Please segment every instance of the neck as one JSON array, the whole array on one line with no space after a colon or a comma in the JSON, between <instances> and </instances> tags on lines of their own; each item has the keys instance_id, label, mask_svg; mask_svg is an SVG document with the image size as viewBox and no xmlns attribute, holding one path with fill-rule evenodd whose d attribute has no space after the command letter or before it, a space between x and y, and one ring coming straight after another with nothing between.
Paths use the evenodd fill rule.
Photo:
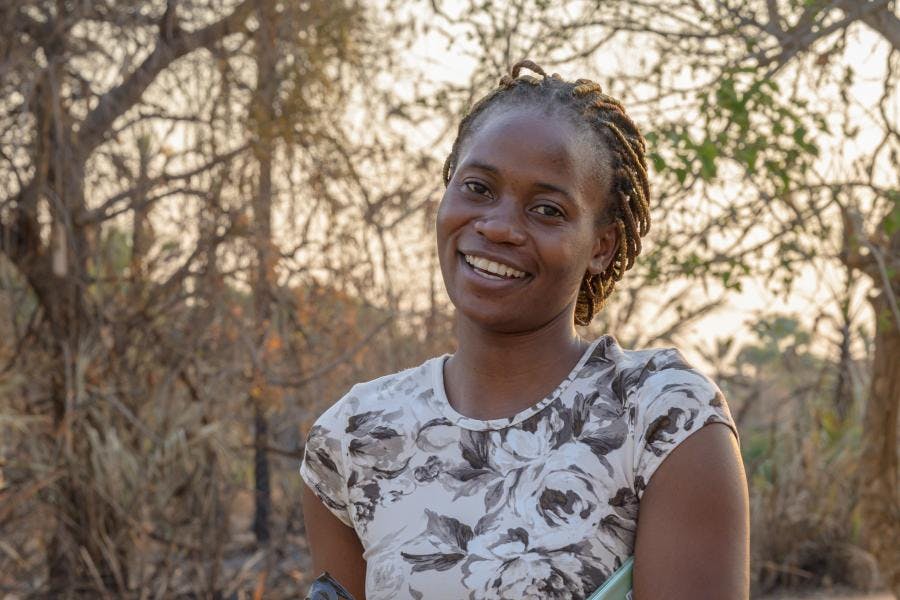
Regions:
<instances>
[{"instance_id":1,"label":"neck","mask_svg":"<svg viewBox=\"0 0 900 600\"><path fill-rule=\"evenodd\" d=\"M559 317L537 329L525 332L503 333L487 330L469 321L461 315L457 319L458 350L445 364L445 386L449 402L458 412L474 418L487 419L507 417L535 404L552 391L572 369L589 344L576 333L571 316L566 310Z\"/></svg>"}]
</instances>

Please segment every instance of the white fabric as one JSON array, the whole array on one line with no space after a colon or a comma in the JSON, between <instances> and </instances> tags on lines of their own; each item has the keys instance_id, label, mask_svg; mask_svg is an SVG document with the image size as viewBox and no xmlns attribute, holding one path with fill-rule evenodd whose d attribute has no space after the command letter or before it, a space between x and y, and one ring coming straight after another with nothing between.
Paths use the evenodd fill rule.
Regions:
<instances>
[{"instance_id":1,"label":"white fabric","mask_svg":"<svg viewBox=\"0 0 900 600\"><path fill-rule=\"evenodd\" d=\"M492 598L539 599L586 598L632 553L640 499L655 470L675 447L708 422L725 423L738 436L727 405L717 385L689 365L675 348L625 352L611 336L602 336L591 345L564 381L542 401L508 419L478 420L461 415L447 402L443 381L444 355L413 368L355 386L317 420L309 433L300 475L338 518L358 533L367 563L366 590L367 600Z\"/></svg>"}]
</instances>

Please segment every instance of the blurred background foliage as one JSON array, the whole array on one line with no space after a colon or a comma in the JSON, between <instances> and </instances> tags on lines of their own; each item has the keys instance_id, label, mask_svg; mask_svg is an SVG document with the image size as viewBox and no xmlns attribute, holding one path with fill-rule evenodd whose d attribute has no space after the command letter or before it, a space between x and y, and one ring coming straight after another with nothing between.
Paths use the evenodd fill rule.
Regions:
<instances>
[{"instance_id":1,"label":"blurred background foliage","mask_svg":"<svg viewBox=\"0 0 900 600\"><path fill-rule=\"evenodd\" d=\"M740 428L752 504L752 582L754 596L793 586L900 589L900 505L898 501L898 404L900 400L900 184L898 180L898 56L900 25L893 0L606 0L602 1L484 0L156 0L0 0L0 573L3 597L198 598L298 598L309 584L297 471L306 431L317 415L352 385L453 349L452 312L442 290L431 236L442 162L461 114L517 60L527 56L568 78L588 75L624 101L650 141L655 221L645 253L586 335L612 332L626 348L677 343L695 357L723 387Z\"/></svg>"}]
</instances>

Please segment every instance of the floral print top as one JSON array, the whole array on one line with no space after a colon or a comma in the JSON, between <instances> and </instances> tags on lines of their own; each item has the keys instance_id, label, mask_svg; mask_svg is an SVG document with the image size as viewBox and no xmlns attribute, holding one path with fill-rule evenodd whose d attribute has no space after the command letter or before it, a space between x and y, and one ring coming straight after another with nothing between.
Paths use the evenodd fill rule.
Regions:
<instances>
[{"instance_id":1,"label":"floral print top","mask_svg":"<svg viewBox=\"0 0 900 600\"><path fill-rule=\"evenodd\" d=\"M676 348L624 351L611 335L594 341L564 381L543 400L509 418L480 420L461 415L450 405L444 392L443 365L448 355L430 359L417 367L355 386L316 421L309 433L300 475L321 500L344 523L355 530L365 551L367 599L585 599L633 552L640 499L653 474L672 449L707 423L720 422L737 432L724 397L715 383L690 366Z\"/></svg>"}]
</instances>

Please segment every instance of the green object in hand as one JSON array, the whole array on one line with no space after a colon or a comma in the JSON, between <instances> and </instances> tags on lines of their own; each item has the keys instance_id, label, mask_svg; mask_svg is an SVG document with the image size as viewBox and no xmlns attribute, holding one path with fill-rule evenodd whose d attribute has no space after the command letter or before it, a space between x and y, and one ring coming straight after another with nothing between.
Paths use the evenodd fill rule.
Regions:
<instances>
[{"instance_id":1,"label":"green object in hand","mask_svg":"<svg viewBox=\"0 0 900 600\"><path fill-rule=\"evenodd\" d=\"M589 596L586 600L632 600L632 574L634 557L629 557L618 570L613 573L594 593Z\"/></svg>"},{"instance_id":2,"label":"green object in hand","mask_svg":"<svg viewBox=\"0 0 900 600\"><path fill-rule=\"evenodd\" d=\"M632 570L634 558L630 556L618 570L613 573L603 584L585 600L632 600ZM352 600L352 595L326 572L314 581L306 600Z\"/></svg>"}]
</instances>

